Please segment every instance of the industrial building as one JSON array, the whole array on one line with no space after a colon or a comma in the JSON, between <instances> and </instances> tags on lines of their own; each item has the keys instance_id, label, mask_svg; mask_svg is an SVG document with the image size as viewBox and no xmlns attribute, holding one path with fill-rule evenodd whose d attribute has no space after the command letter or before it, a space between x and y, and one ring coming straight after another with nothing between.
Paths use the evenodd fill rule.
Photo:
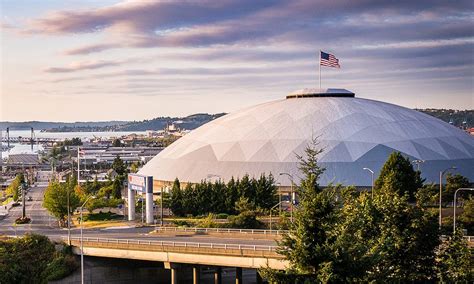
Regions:
<instances>
[{"instance_id":1,"label":"industrial building","mask_svg":"<svg viewBox=\"0 0 474 284\"><path fill-rule=\"evenodd\" d=\"M321 147L325 150L319 157L319 162L326 169L319 184L341 183L345 185L371 186L371 174L363 168L368 168L374 171L376 176L390 154L395 151L401 152L413 161L418 160L422 176L429 182L438 182L439 172L451 166L457 167L456 171L474 181L474 138L463 131L433 117L414 110L383 102L355 97L354 93L341 89L304 89L293 93L282 99L257 105L223 116L200 127L172 144L161 152L144 166L139 173L153 176L155 189L178 178L183 182L197 183L209 177L217 177L225 181L233 177L238 178L247 174L257 177L263 173L271 173L283 187L291 184L290 175L297 184L299 175L297 155L304 155L304 150L313 137L317 137Z\"/></svg>"}]
</instances>

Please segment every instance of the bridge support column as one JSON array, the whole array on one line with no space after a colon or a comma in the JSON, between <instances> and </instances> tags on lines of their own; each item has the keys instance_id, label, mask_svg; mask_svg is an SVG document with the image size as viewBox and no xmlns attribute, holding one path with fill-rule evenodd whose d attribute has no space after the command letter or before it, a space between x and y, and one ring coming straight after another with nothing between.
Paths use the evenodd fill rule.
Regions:
<instances>
[{"instance_id":1,"label":"bridge support column","mask_svg":"<svg viewBox=\"0 0 474 284\"><path fill-rule=\"evenodd\" d=\"M214 273L214 283L217 284L221 284L222 282L222 268L220 267L216 267Z\"/></svg>"},{"instance_id":2,"label":"bridge support column","mask_svg":"<svg viewBox=\"0 0 474 284\"><path fill-rule=\"evenodd\" d=\"M128 190L128 219L129 221L133 221L135 218L135 191L133 190L129 187Z\"/></svg>"},{"instance_id":3,"label":"bridge support column","mask_svg":"<svg viewBox=\"0 0 474 284\"><path fill-rule=\"evenodd\" d=\"M147 184L146 197L146 223L149 224L153 224L154 222L153 209L154 205L153 200L153 186L152 181L151 179L151 184Z\"/></svg>"},{"instance_id":4,"label":"bridge support column","mask_svg":"<svg viewBox=\"0 0 474 284\"><path fill-rule=\"evenodd\" d=\"M193 284L199 284L200 282L200 267L196 265L197 266L193 266Z\"/></svg>"},{"instance_id":5,"label":"bridge support column","mask_svg":"<svg viewBox=\"0 0 474 284\"><path fill-rule=\"evenodd\" d=\"M236 267L236 275L235 282L236 284L240 284L244 283L242 281L242 268L240 267ZM257 273L258 275L258 272Z\"/></svg>"},{"instance_id":6,"label":"bridge support column","mask_svg":"<svg viewBox=\"0 0 474 284\"><path fill-rule=\"evenodd\" d=\"M178 271L179 265L174 263L166 262L164 262L164 268L166 269L170 269L171 271L171 284L178 284Z\"/></svg>"}]
</instances>

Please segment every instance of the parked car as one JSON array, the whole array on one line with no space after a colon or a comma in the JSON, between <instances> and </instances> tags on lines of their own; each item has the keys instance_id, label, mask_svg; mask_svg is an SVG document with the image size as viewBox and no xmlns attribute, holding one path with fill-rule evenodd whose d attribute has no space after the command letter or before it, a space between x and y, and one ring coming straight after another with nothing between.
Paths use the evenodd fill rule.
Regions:
<instances>
[{"instance_id":1,"label":"parked car","mask_svg":"<svg viewBox=\"0 0 474 284\"><path fill-rule=\"evenodd\" d=\"M27 201L32 201L33 200L31 196L28 196Z\"/></svg>"}]
</instances>

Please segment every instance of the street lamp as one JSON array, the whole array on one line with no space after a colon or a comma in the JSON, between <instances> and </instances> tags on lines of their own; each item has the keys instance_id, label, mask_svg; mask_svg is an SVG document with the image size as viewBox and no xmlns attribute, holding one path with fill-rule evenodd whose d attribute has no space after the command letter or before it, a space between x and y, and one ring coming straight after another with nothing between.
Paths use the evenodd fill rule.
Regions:
<instances>
[{"instance_id":1,"label":"street lamp","mask_svg":"<svg viewBox=\"0 0 474 284\"><path fill-rule=\"evenodd\" d=\"M84 284L84 268L83 249L83 208L90 199L94 199L96 197L91 195L85 201L80 208L80 220L81 224L80 231L80 242L81 260L81 283Z\"/></svg>"},{"instance_id":2,"label":"street lamp","mask_svg":"<svg viewBox=\"0 0 474 284\"><path fill-rule=\"evenodd\" d=\"M442 222L442 180L445 173L450 170L454 170L458 168L454 166L452 166L442 171L440 171L439 180L440 184L439 185L440 190L439 193L439 227L441 230Z\"/></svg>"},{"instance_id":3,"label":"street lamp","mask_svg":"<svg viewBox=\"0 0 474 284\"><path fill-rule=\"evenodd\" d=\"M420 164L424 163L425 161L426 160L421 160L417 159L419 160L414 160L411 162L417 165L417 171L420 171Z\"/></svg>"},{"instance_id":4,"label":"street lamp","mask_svg":"<svg viewBox=\"0 0 474 284\"><path fill-rule=\"evenodd\" d=\"M456 197L458 191L463 191L461 190L470 191L474 191L474 188L460 188L456 190L454 196L454 206L453 229L453 234L455 233L456 229Z\"/></svg>"},{"instance_id":5,"label":"street lamp","mask_svg":"<svg viewBox=\"0 0 474 284\"><path fill-rule=\"evenodd\" d=\"M365 167L364 166L363 170L366 170L370 172L371 174L371 193L373 199L374 183L374 171L369 168Z\"/></svg>"},{"instance_id":6,"label":"street lamp","mask_svg":"<svg viewBox=\"0 0 474 284\"><path fill-rule=\"evenodd\" d=\"M284 172L279 173L280 176L285 175L289 177L291 183L290 190L290 210L291 208L290 215L290 219L292 223L293 221L293 176L291 174Z\"/></svg>"},{"instance_id":7,"label":"street lamp","mask_svg":"<svg viewBox=\"0 0 474 284\"><path fill-rule=\"evenodd\" d=\"M282 201L279 202L270 209L270 232L272 229L272 210L276 207L281 205ZM281 212L280 213L281 215Z\"/></svg>"}]
</instances>

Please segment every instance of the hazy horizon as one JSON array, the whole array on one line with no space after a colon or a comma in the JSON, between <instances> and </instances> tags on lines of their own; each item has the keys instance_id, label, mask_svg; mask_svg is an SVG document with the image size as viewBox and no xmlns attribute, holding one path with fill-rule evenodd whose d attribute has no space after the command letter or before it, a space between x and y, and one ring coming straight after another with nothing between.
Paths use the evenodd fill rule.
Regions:
<instances>
[{"instance_id":1,"label":"hazy horizon","mask_svg":"<svg viewBox=\"0 0 474 284\"><path fill-rule=\"evenodd\" d=\"M334 54L341 60L341 70L322 67L322 87L346 88L356 93L356 97L378 100L411 108L474 109L474 31L472 27L474 12L472 1L367 1L360 3L349 1L180 1L92 1L0 1L1 18L0 121L46 121L50 122L127 121L150 119L162 116L181 117L196 113L232 112L248 106L283 98L294 90L318 85L318 50Z\"/></svg>"}]
</instances>

